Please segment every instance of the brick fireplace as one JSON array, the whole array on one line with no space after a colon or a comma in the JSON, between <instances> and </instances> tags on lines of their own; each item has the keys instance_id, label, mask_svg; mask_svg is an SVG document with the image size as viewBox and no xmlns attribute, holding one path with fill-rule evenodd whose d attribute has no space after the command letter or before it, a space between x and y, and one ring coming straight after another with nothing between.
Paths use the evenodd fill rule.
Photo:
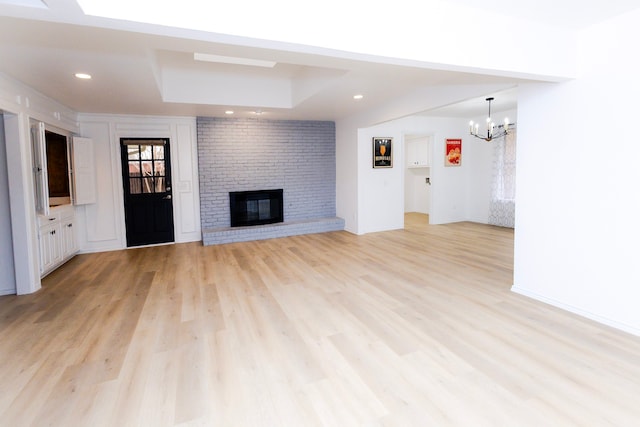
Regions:
<instances>
[{"instance_id":1,"label":"brick fireplace","mask_svg":"<svg viewBox=\"0 0 640 427\"><path fill-rule=\"evenodd\" d=\"M283 121L256 119L211 118L198 118L198 158L200 179L201 217L204 245L286 236L344 229L344 220L336 217L335 198L335 123L323 121ZM283 199L283 222L249 227L231 227L231 219L229 194L236 192L250 192L260 189L282 189Z\"/></svg>"}]
</instances>

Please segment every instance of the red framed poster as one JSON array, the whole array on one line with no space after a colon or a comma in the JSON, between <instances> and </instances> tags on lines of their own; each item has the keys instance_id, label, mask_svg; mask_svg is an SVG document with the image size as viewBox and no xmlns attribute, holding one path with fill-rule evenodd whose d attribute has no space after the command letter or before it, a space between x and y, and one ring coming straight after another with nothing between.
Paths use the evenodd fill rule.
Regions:
<instances>
[{"instance_id":1,"label":"red framed poster","mask_svg":"<svg viewBox=\"0 0 640 427\"><path fill-rule=\"evenodd\" d=\"M445 166L460 166L462 158L461 154L462 148L462 139L446 139L445 146Z\"/></svg>"}]
</instances>

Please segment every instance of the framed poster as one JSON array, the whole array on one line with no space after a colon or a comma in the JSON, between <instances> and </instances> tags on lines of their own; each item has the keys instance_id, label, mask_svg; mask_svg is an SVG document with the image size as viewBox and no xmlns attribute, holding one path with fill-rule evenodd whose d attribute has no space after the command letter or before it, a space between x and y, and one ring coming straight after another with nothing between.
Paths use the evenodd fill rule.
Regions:
<instances>
[{"instance_id":1,"label":"framed poster","mask_svg":"<svg viewBox=\"0 0 640 427\"><path fill-rule=\"evenodd\" d=\"M445 146L445 166L460 166L461 164L462 156L461 158L462 140L460 139L446 139Z\"/></svg>"},{"instance_id":2,"label":"framed poster","mask_svg":"<svg viewBox=\"0 0 640 427\"><path fill-rule=\"evenodd\" d=\"M388 137L373 137L373 168L392 168L392 138Z\"/></svg>"}]
</instances>

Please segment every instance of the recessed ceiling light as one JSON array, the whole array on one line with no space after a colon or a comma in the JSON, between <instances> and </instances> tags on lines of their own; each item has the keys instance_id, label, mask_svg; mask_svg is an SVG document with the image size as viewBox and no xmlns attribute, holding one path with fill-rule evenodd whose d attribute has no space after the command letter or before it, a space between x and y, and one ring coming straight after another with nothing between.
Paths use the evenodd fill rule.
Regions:
<instances>
[{"instance_id":1,"label":"recessed ceiling light","mask_svg":"<svg viewBox=\"0 0 640 427\"><path fill-rule=\"evenodd\" d=\"M224 112L226 113L224 114L230 115L234 114L234 111L230 110L228 110Z\"/></svg>"},{"instance_id":2,"label":"recessed ceiling light","mask_svg":"<svg viewBox=\"0 0 640 427\"><path fill-rule=\"evenodd\" d=\"M354 101L355 100L359 100L363 98L363 95L361 94L357 94L353 96Z\"/></svg>"},{"instance_id":3,"label":"recessed ceiling light","mask_svg":"<svg viewBox=\"0 0 640 427\"><path fill-rule=\"evenodd\" d=\"M85 73L76 73L75 76L76 78L83 79L87 80L92 78L93 77L89 74Z\"/></svg>"},{"instance_id":4,"label":"recessed ceiling light","mask_svg":"<svg viewBox=\"0 0 640 427\"><path fill-rule=\"evenodd\" d=\"M264 111L260 110L255 110L257 111L252 111L253 114L258 115L263 115L264 113Z\"/></svg>"}]
</instances>

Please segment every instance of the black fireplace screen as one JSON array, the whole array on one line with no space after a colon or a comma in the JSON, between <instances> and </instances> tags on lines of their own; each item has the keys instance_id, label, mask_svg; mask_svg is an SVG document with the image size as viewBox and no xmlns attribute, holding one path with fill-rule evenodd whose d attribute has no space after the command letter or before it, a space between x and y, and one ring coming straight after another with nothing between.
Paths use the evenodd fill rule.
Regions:
<instances>
[{"instance_id":1,"label":"black fireplace screen","mask_svg":"<svg viewBox=\"0 0 640 427\"><path fill-rule=\"evenodd\" d=\"M283 189L277 189L275 190L265 190L253 191L233 192L229 192L231 224L231 227L258 225L283 222Z\"/></svg>"}]
</instances>

